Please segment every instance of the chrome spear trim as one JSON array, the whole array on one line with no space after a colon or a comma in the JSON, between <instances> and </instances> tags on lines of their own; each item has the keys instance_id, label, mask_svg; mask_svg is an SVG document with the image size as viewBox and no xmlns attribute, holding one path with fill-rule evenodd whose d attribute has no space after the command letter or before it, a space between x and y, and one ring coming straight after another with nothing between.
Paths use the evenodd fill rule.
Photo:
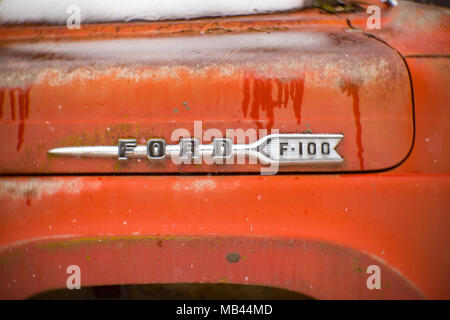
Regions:
<instances>
[{"instance_id":1,"label":"chrome spear trim","mask_svg":"<svg viewBox=\"0 0 450 320\"><path fill-rule=\"evenodd\" d=\"M50 155L58 156L87 158L91 157L112 158L123 160L134 158L147 158L151 160L162 159L168 157L180 159L198 159L204 157L211 157L215 159L227 159L237 156L244 156L258 159L265 164L275 163L284 164L321 164L338 163L344 160L335 149L344 136L340 134L271 134L251 144L233 144L229 138L214 139L211 144L200 144L199 140L194 138L182 138L178 144L172 145L166 145L164 139L149 139L147 145L137 145L135 139L119 139L117 146L88 146L55 148L48 151Z\"/></svg>"}]
</instances>

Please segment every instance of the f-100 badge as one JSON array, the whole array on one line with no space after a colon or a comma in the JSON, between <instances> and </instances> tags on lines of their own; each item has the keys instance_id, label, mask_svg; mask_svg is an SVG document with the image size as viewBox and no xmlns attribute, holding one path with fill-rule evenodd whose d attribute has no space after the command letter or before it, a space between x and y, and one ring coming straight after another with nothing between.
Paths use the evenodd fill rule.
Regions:
<instances>
[{"instance_id":1,"label":"f-100 badge","mask_svg":"<svg viewBox=\"0 0 450 320\"><path fill-rule=\"evenodd\" d=\"M136 139L119 139L117 146L87 146L58 148L50 150L49 154L60 156L81 157L96 157L115 158L121 160L127 160L133 158L146 158L152 160L162 160L170 157L178 163L190 161L200 164L202 158L210 158L216 163L233 163L235 156L242 159L247 157L257 159L264 164L276 163L281 164L325 164L338 163L344 160L335 149L344 136L340 134L270 134L253 143L247 144L234 144L230 138L216 138L209 144L201 144L198 138L181 138L178 144L166 144L165 139L149 139L146 145L138 145Z\"/></svg>"}]
</instances>

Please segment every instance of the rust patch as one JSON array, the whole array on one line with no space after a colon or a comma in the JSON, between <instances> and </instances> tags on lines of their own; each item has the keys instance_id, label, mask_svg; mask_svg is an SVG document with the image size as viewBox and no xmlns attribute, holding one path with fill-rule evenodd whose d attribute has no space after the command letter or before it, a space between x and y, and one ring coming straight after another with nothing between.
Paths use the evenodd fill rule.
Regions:
<instances>
[{"instance_id":1,"label":"rust patch","mask_svg":"<svg viewBox=\"0 0 450 320\"><path fill-rule=\"evenodd\" d=\"M240 259L241 258L239 254L235 252L233 252L226 255L226 260L230 263L237 263Z\"/></svg>"},{"instance_id":2,"label":"rust patch","mask_svg":"<svg viewBox=\"0 0 450 320\"><path fill-rule=\"evenodd\" d=\"M265 112L268 120L266 128L272 130L274 123L274 108L287 108L290 103L299 126L301 122L301 108L303 100L304 86L304 78L298 78L290 79L274 78L256 77L247 71L244 75L243 86L243 94L242 109L245 118L248 113L249 106L251 106L250 115L259 129L263 128L260 116L260 111ZM275 91L275 100L273 96Z\"/></svg>"},{"instance_id":3,"label":"rust patch","mask_svg":"<svg viewBox=\"0 0 450 320\"><path fill-rule=\"evenodd\" d=\"M6 41L11 40L36 38L55 39L117 38L126 36L130 37L147 36L145 37L168 36L182 34L193 34L243 32L271 32L298 28L304 25L312 25L321 24L341 26L346 26L345 20L336 18L322 20L317 17L306 17L296 12L284 12L280 14L249 15L229 17L217 17L194 19L186 21L158 21L150 22L140 21L135 21L131 24L119 23L98 24L98 23L87 24L83 30L70 30L57 26L48 26L41 28L32 25L28 27L21 27L19 32L16 28L0 28L0 37Z\"/></svg>"},{"instance_id":4,"label":"rust patch","mask_svg":"<svg viewBox=\"0 0 450 320\"><path fill-rule=\"evenodd\" d=\"M353 100L352 107L353 105L353 110L356 129L356 142L358 151L357 152L357 156L359 161L360 169L364 171L364 163L363 154L364 150L362 144L362 135L361 120L361 116L359 106L359 87L355 84L348 82L341 88L342 92L346 92L348 96L351 96Z\"/></svg>"}]
</instances>

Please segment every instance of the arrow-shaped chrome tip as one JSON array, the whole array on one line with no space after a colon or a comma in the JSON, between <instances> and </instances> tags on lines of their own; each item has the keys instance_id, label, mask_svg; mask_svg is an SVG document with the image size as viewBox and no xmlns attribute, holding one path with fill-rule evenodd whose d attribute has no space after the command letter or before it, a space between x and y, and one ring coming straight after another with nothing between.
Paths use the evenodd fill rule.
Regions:
<instances>
[{"instance_id":1,"label":"arrow-shaped chrome tip","mask_svg":"<svg viewBox=\"0 0 450 320\"><path fill-rule=\"evenodd\" d=\"M79 155L78 147L64 147L62 148L55 148L48 151L49 156L50 155L59 156L72 156Z\"/></svg>"}]
</instances>

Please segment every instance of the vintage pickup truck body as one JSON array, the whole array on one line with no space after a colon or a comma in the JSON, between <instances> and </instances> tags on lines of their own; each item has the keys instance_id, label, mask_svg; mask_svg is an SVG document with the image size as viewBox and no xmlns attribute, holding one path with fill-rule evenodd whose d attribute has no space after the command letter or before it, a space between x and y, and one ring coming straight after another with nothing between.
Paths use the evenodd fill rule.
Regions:
<instances>
[{"instance_id":1,"label":"vintage pickup truck body","mask_svg":"<svg viewBox=\"0 0 450 320\"><path fill-rule=\"evenodd\" d=\"M45 291L66 288L68 265L80 266L82 286L161 283L231 283L269 286L291 290L318 299L450 299L450 174L450 154L444 141L450 140L450 10L403 1L394 9L370 0L381 8L381 29L367 29L367 12L332 15L313 9L277 14L197 19L182 21L109 23L84 25L79 29L48 25L0 25L0 149L3 155L0 160L0 299L26 298ZM173 144L172 133L180 127L207 144L212 140L203 133L212 128L225 136L226 129L254 130L260 137L268 133L339 134L344 137L335 149L345 161L331 164L299 164L280 166L276 174L261 174L262 164L176 164L167 159L54 156L50 151L61 147L116 146L119 139L134 139L144 146L151 137ZM381 287L369 288L370 266L380 267Z\"/></svg>"}]
</instances>

